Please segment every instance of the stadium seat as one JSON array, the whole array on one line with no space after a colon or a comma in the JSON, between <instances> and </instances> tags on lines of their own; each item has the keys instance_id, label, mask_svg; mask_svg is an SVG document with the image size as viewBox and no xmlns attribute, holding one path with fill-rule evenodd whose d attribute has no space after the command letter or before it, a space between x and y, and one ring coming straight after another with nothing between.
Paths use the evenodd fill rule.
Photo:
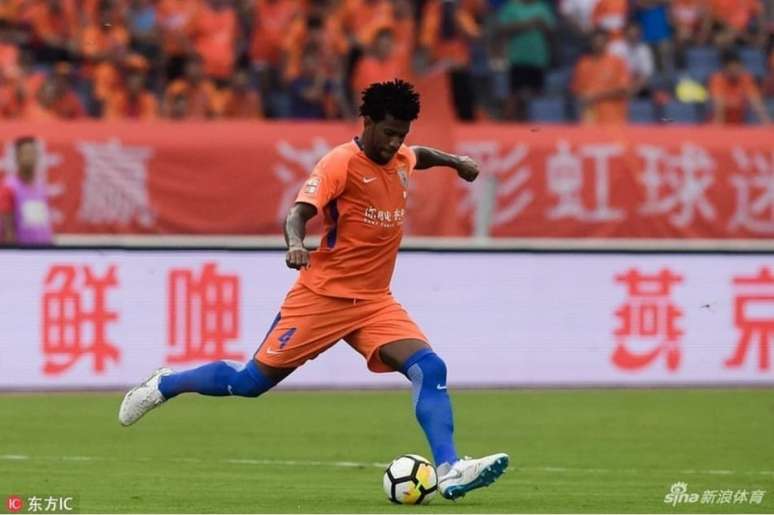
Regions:
<instances>
[{"instance_id":1,"label":"stadium seat","mask_svg":"<svg viewBox=\"0 0 774 515\"><path fill-rule=\"evenodd\" d=\"M572 79L572 68L561 68L549 71L546 75L544 93L551 95L559 95L566 94L570 87L570 83Z\"/></svg>"},{"instance_id":2,"label":"stadium seat","mask_svg":"<svg viewBox=\"0 0 774 515\"><path fill-rule=\"evenodd\" d=\"M749 47L740 48L739 55L741 60L749 72L758 79L760 79L764 77L766 73L766 56L762 51L756 48Z\"/></svg>"},{"instance_id":3,"label":"stadium seat","mask_svg":"<svg viewBox=\"0 0 774 515\"><path fill-rule=\"evenodd\" d=\"M663 117L662 121L666 123L691 124L695 124L699 122L699 117L696 107L692 104L672 100L663 107Z\"/></svg>"},{"instance_id":4,"label":"stadium seat","mask_svg":"<svg viewBox=\"0 0 774 515\"><path fill-rule=\"evenodd\" d=\"M696 80L702 83L706 83L710 76L720 68L720 61L718 52L715 48L705 47L697 47L686 50L686 67L689 75Z\"/></svg>"},{"instance_id":5,"label":"stadium seat","mask_svg":"<svg viewBox=\"0 0 774 515\"><path fill-rule=\"evenodd\" d=\"M631 123L640 124L648 124L655 123L656 119L655 109L653 104L650 100L634 99L629 104L628 118Z\"/></svg>"},{"instance_id":6,"label":"stadium seat","mask_svg":"<svg viewBox=\"0 0 774 515\"><path fill-rule=\"evenodd\" d=\"M554 123L563 123L567 121L564 98L559 97L538 97L530 102L528 109L528 114L529 120L533 122Z\"/></svg>"}]
</instances>

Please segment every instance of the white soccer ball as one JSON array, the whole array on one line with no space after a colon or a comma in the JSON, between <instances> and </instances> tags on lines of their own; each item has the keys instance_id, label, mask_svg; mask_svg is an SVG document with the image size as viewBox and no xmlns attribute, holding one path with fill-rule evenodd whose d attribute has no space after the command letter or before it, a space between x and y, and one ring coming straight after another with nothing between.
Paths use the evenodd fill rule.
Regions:
<instances>
[{"instance_id":1,"label":"white soccer ball","mask_svg":"<svg viewBox=\"0 0 774 515\"><path fill-rule=\"evenodd\" d=\"M437 492L437 476L435 468L430 461L421 456L413 454L406 454L398 457L388 466L384 474L383 481L384 492L390 501L397 504L427 504Z\"/></svg>"}]
</instances>

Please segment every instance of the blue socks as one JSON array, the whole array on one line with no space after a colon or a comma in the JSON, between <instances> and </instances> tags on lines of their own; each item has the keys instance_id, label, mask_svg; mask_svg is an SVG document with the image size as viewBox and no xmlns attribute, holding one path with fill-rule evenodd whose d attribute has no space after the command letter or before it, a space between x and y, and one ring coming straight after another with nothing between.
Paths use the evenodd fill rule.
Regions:
<instances>
[{"instance_id":1,"label":"blue socks","mask_svg":"<svg viewBox=\"0 0 774 515\"><path fill-rule=\"evenodd\" d=\"M451 404L446 387L446 365L431 349L422 349L411 356L405 363L401 372L411 380L412 384L414 406L417 418L426 435L432 449L434 460L437 467L443 464L453 464L458 459L453 440L453 420Z\"/></svg>"},{"instance_id":2,"label":"blue socks","mask_svg":"<svg viewBox=\"0 0 774 515\"><path fill-rule=\"evenodd\" d=\"M245 364L241 364L231 361L216 361L191 370L173 374L162 377L159 383L159 389L166 400L182 393L193 392L211 396L226 396L230 395L246 397L256 397L273 387L277 383L264 376L258 367L255 360L251 360Z\"/></svg>"}]
</instances>

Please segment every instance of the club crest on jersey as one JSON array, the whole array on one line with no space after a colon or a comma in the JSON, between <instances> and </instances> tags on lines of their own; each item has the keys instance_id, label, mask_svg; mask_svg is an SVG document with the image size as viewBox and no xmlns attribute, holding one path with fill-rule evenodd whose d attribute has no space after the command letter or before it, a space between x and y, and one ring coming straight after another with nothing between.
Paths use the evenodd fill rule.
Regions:
<instances>
[{"instance_id":1,"label":"club crest on jersey","mask_svg":"<svg viewBox=\"0 0 774 515\"><path fill-rule=\"evenodd\" d=\"M320 183L320 179L317 177L313 177L308 180L305 185L304 190L305 193L311 195L316 193Z\"/></svg>"},{"instance_id":2,"label":"club crest on jersey","mask_svg":"<svg viewBox=\"0 0 774 515\"><path fill-rule=\"evenodd\" d=\"M406 168L399 168L397 172L402 185L403 185L404 189L408 189L408 174Z\"/></svg>"}]
</instances>

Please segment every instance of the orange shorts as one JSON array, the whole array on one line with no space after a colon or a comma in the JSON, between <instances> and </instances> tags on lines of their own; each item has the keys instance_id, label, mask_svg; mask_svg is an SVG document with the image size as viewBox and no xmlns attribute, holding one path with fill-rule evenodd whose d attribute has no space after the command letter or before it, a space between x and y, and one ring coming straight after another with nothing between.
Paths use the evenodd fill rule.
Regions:
<instances>
[{"instance_id":1,"label":"orange shorts","mask_svg":"<svg viewBox=\"0 0 774 515\"><path fill-rule=\"evenodd\" d=\"M254 356L256 360L271 367L284 368L295 368L316 357L342 339L365 357L369 370L376 372L393 372L392 368L383 363L377 351L381 346L401 339L417 339L427 342L427 338L401 305L389 294L374 300L358 300L325 296L317 294L297 282L289 292L272 326Z\"/></svg>"}]
</instances>

